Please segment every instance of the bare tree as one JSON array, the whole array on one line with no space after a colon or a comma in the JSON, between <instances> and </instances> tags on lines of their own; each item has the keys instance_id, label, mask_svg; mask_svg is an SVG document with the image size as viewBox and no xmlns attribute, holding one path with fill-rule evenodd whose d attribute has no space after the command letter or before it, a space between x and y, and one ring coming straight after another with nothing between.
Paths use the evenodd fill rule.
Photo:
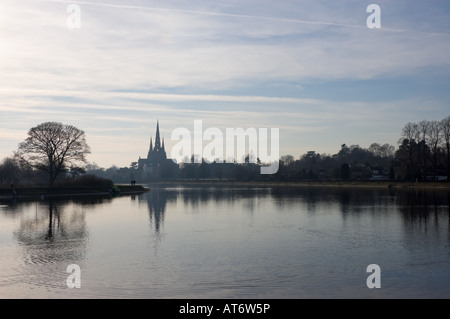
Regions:
<instances>
[{"instance_id":1,"label":"bare tree","mask_svg":"<svg viewBox=\"0 0 450 319\"><path fill-rule=\"evenodd\" d=\"M445 142L445 147L447 158L447 180L450 181L450 116L449 116L445 118L440 122L443 138Z\"/></svg>"},{"instance_id":2,"label":"bare tree","mask_svg":"<svg viewBox=\"0 0 450 319\"><path fill-rule=\"evenodd\" d=\"M381 147L379 143L373 143L369 146L368 151L372 153L373 156L380 156L380 151Z\"/></svg>"},{"instance_id":3,"label":"bare tree","mask_svg":"<svg viewBox=\"0 0 450 319\"><path fill-rule=\"evenodd\" d=\"M417 143L416 139L419 135L419 127L417 124L409 122L403 127L402 132L402 137L398 143L401 144L402 148L407 150L408 156L407 171L411 177L415 176L417 171L417 161L414 160L414 153L419 154L417 151Z\"/></svg>"},{"instance_id":4,"label":"bare tree","mask_svg":"<svg viewBox=\"0 0 450 319\"><path fill-rule=\"evenodd\" d=\"M426 135L426 141L429 146L431 150L432 156L432 162L433 174L434 178L436 177L437 169L438 154L440 149L439 148L442 137L441 131L441 127L440 122L436 121L430 121L428 125L428 127Z\"/></svg>"},{"instance_id":5,"label":"bare tree","mask_svg":"<svg viewBox=\"0 0 450 319\"><path fill-rule=\"evenodd\" d=\"M425 178L427 173L427 161L428 157L427 146L426 140L427 142L427 135L429 134L430 126L430 121L425 120L421 120L417 125L418 129L417 137L418 135L419 139L417 142L418 144L418 162L419 168L421 172L422 178Z\"/></svg>"},{"instance_id":6,"label":"bare tree","mask_svg":"<svg viewBox=\"0 0 450 319\"><path fill-rule=\"evenodd\" d=\"M417 132L419 132L419 128L417 124L409 122L403 127L402 132L402 139L400 143L400 145L403 141L403 139L411 140L415 140L416 139L418 135Z\"/></svg>"},{"instance_id":7,"label":"bare tree","mask_svg":"<svg viewBox=\"0 0 450 319\"><path fill-rule=\"evenodd\" d=\"M395 153L395 147L387 143L381 145L378 143L372 143L368 149L368 150L373 156L377 156L382 158L393 157Z\"/></svg>"},{"instance_id":8,"label":"bare tree","mask_svg":"<svg viewBox=\"0 0 450 319\"><path fill-rule=\"evenodd\" d=\"M382 158L384 158L393 157L395 153L395 147L387 143L386 143L380 146L380 154Z\"/></svg>"},{"instance_id":9,"label":"bare tree","mask_svg":"<svg viewBox=\"0 0 450 319\"><path fill-rule=\"evenodd\" d=\"M49 176L49 186L53 188L54 182L60 173L65 172L69 169L77 167L86 163L86 155L90 153L90 149L86 142L84 131L80 130L76 127L55 122L46 122L30 129L28 133L28 137L24 142L20 143L17 155L21 161L30 167L47 172Z\"/></svg>"},{"instance_id":10,"label":"bare tree","mask_svg":"<svg viewBox=\"0 0 450 319\"><path fill-rule=\"evenodd\" d=\"M425 120L421 120L417 125L419 132L420 135L421 133L421 140L424 141L426 140L426 137L430 128L430 121Z\"/></svg>"}]
</instances>

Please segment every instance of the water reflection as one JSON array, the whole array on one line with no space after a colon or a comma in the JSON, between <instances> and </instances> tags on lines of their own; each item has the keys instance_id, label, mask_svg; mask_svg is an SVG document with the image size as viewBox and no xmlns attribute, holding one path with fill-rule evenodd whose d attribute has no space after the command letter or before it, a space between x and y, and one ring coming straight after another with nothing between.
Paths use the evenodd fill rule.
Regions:
<instances>
[{"instance_id":1,"label":"water reflection","mask_svg":"<svg viewBox=\"0 0 450 319\"><path fill-rule=\"evenodd\" d=\"M85 218L85 211L81 209L77 209L65 203L51 202L35 203L35 213L29 212L20 216L19 228L15 231L14 235L23 248L31 263L54 262L64 260L79 260L83 258L88 237L87 226Z\"/></svg>"},{"instance_id":2,"label":"water reflection","mask_svg":"<svg viewBox=\"0 0 450 319\"><path fill-rule=\"evenodd\" d=\"M272 189L268 188L235 187L234 187L198 187L194 188L179 189L180 191L181 199L185 206L196 207L212 202L218 203L222 203L226 202L230 203L238 201L242 199L246 199L259 197L269 195Z\"/></svg>"},{"instance_id":3,"label":"water reflection","mask_svg":"<svg viewBox=\"0 0 450 319\"><path fill-rule=\"evenodd\" d=\"M397 297L407 292L420 297L420 288L435 292L435 296L448 296L448 285L450 258L450 192L422 190L291 187L237 187L153 188L148 193L128 197L32 202L0 202L0 245L3 257L0 261L0 293L8 290L14 281L24 286L42 286L58 294L64 287L66 278L65 267L73 263L80 265L85 279L83 288L94 296L199 297L261 296L280 297L364 297L371 293L365 286L365 267L370 263L380 263L383 269L383 282L402 290L392 290L386 285L381 294ZM14 242L8 242L10 233L1 228L3 223L12 230Z\"/></svg>"},{"instance_id":4,"label":"water reflection","mask_svg":"<svg viewBox=\"0 0 450 319\"><path fill-rule=\"evenodd\" d=\"M18 252L22 257L18 259L9 258L3 261L3 267L7 267L3 275L7 280L0 280L0 284L14 282L25 283L30 287L44 287L49 290L65 288L66 268L69 264L77 264L82 265L86 257L87 248L89 241L89 235L86 214L94 207L108 201L100 198L85 198L76 200L57 200L33 202L19 201L15 202L9 201L0 203L0 212L10 218L17 221L17 227L12 233L18 244ZM5 249L5 254L12 254L11 250Z\"/></svg>"},{"instance_id":5,"label":"water reflection","mask_svg":"<svg viewBox=\"0 0 450 319\"><path fill-rule=\"evenodd\" d=\"M446 207L450 213L450 191L431 190L399 189L400 190L367 188L309 187L277 187L271 189L270 195L276 199L283 199L274 202L281 207L300 201L311 206L312 211L317 204L335 203L336 201L340 206L340 211L344 216L348 213L357 213L361 211L361 207L367 206L380 207L394 206L399 208L409 218L426 218L430 212L435 212L438 207Z\"/></svg>"},{"instance_id":6,"label":"water reflection","mask_svg":"<svg viewBox=\"0 0 450 319\"><path fill-rule=\"evenodd\" d=\"M166 210L167 200L172 201L176 199L175 194L164 190L155 188L151 191L143 194L139 196L139 200L147 204L148 211L150 224L154 228L156 233L159 234L161 228L164 221L164 215Z\"/></svg>"},{"instance_id":7,"label":"water reflection","mask_svg":"<svg viewBox=\"0 0 450 319\"><path fill-rule=\"evenodd\" d=\"M251 213L258 209L261 199L269 200L280 210L296 210L302 207L311 215L323 210L338 211L345 222L349 217L358 218L362 214L399 214L406 229L418 228L425 232L430 226L442 233L442 225L446 225L446 235L450 237L450 192L433 190L373 189L306 187L263 187L259 188L245 187L197 187L195 188L152 188L150 192L131 197L147 205L150 225L158 236L164 223L165 216L168 205L176 206L180 201L185 208L189 207L193 210L200 210L214 202L215 207L242 202L246 212ZM110 198L89 197L70 201L58 201L24 202L4 201L0 203L0 213L13 218L17 215L21 220L19 229L14 233L19 242L25 245L44 242L72 241L84 246L88 236L85 215L87 210L114 200ZM82 258L83 253L79 249L77 258Z\"/></svg>"},{"instance_id":8,"label":"water reflection","mask_svg":"<svg viewBox=\"0 0 450 319\"><path fill-rule=\"evenodd\" d=\"M234 203L245 198L246 202L245 207L251 212L255 210L256 206L257 198L269 195L271 191L270 188L260 188L256 189L250 188L233 188L199 187L197 188L152 188L149 192L142 194L137 197L140 203L144 203L147 205L150 223L154 229L156 233L159 233L164 222L164 218L168 203L172 203L176 205L178 201L182 202L185 207L189 207L198 210L213 202L218 205L222 205L225 203ZM136 196L132 196L132 200L136 200Z\"/></svg>"},{"instance_id":9,"label":"water reflection","mask_svg":"<svg viewBox=\"0 0 450 319\"><path fill-rule=\"evenodd\" d=\"M450 193L446 192L415 190L408 191L396 194L396 202L403 221L403 232L406 247L412 251L421 251L421 257L413 262L417 264L433 262L440 262L447 259L450 255L450 250L442 248L448 246L450 239ZM432 258L431 255L437 256L438 254L439 258ZM448 267L449 263L447 262L445 266Z\"/></svg>"}]
</instances>

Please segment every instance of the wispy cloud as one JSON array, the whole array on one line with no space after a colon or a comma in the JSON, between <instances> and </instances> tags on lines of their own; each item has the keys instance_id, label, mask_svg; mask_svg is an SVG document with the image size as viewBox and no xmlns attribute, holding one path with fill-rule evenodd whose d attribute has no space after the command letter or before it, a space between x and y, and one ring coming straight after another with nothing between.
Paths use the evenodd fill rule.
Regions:
<instances>
[{"instance_id":1,"label":"wispy cloud","mask_svg":"<svg viewBox=\"0 0 450 319\"><path fill-rule=\"evenodd\" d=\"M338 144L340 139L368 141L380 135L394 142L405 118L419 118L424 115L423 104L429 105L438 118L445 113L445 91L441 90L430 100L423 99L417 90L403 88L411 95L381 103L362 96L357 100L352 96L335 100L322 96L337 82L352 94L352 84L403 79L420 83L424 74L440 87L447 78L436 73L450 69L450 43L447 4L440 8L414 1L379 2L382 8L382 28L374 31L366 27L366 4L351 0L341 2L319 1L285 1L281 4L270 1L213 2L196 0L187 2L169 1L97 1L26 0L22 1L0 0L0 139L8 140L7 148L32 126L47 120L71 122L88 132L95 146L92 156L100 156L104 161L116 143L124 143L122 149L132 153L146 145L156 120L161 119L166 137L171 130L182 125L188 126L194 119L202 119L207 126L280 127L286 152L294 153L318 145ZM82 29L69 29L66 24L68 4L77 3L81 8ZM113 159L125 165L131 158L121 153ZM309 90L311 82L321 90ZM409 15L404 10L413 5ZM389 92L375 92L381 97Z\"/></svg>"},{"instance_id":2,"label":"wispy cloud","mask_svg":"<svg viewBox=\"0 0 450 319\"><path fill-rule=\"evenodd\" d=\"M316 79L357 78L371 78L388 73L404 73L419 67L448 63L449 41L441 41L416 33L406 35L386 32L387 27L373 33L363 23L357 28L326 28L337 25L346 27L350 25L323 21L310 21L272 17L258 17L262 19L274 18L273 28L286 21L282 35L285 39L277 39L277 32L268 31L261 41L252 41L253 29L267 30L267 25L263 22L255 24L250 19L258 16L194 10L86 2L77 2L89 8L83 10L83 28L79 30L68 30L64 19L67 15L60 6L47 13L48 19L43 22L39 15L25 16L30 26L17 33L11 41L14 54L8 54L3 66L8 72L6 83L16 84L25 79L25 84L46 87L52 86L78 88L85 87L103 89L108 87L148 89L190 87L224 89L245 85L246 81L284 81ZM239 17L238 28L221 20L191 16L195 13ZM320 24L324 27L301 30L290 22ZM113 26L111 17L119 17L123 30ZM101 6L106 12L90 11L89 6ZM40 1L44 3L69 3L62 1ZM18 62L25 65L27 69L17 69ZM124 21L134 21L129 25L124 25ZM30 43L36 43L31 51ZM33 31L39 30L37 37Z\"/></svg>"}]
</instances>

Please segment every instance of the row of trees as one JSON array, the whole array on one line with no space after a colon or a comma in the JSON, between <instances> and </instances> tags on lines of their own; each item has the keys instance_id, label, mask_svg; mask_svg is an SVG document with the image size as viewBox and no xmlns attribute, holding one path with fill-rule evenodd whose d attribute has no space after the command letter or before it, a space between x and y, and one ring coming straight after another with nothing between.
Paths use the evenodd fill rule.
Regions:
<instances>
[{"instance_id":1,"label":"row of trees","mask_svg":"<svg viewBox=\"0 0 450 319\"><path fill-rule=\"evenodd\" d=\"M373 143L369 148L365 149L357 145L348 146L343 144L340 151L335 155L318 154L312 151L301 156L299 160L295 160L291 155L281 157L280 168L277 178L290 180L309 179L374 179L420 181L433 180L450 180L450 116L438 121L428 121L424 120L417 123L407 123L402 129L400 138L398 142L399 146L397 151L393 145Z\"/></svg>"},{"instance_id":2,"label":"row of trees","mask_svg":"<svg viewBox=\"0 0 450 319\"><path fill-rule=\"evenodd\" d=\"M260 164L250 163L247 156L245 163L208 163L204 161L200 163L181 163L176 171L165 172L159 179L205 180L207 179L228 180L263 180L286 181L317 180L381 180L428 180L444 175L444 167L448 167L443 156L439 156L435 172L433 169L431 153L426 153L424 167L428 173L421 176L409 175L408 162L405 158L405 149L400 145L399 150L389 144L372 143L367 149L356 145L350 145L342 144L340 150L335 154L319 154L314 151L310 151L296 159L291 155L285 155L280 158L278 172L273 175L260 175ZM106 169L101 168L95 165L88 165L87 172L96 175L122 182L126 182L133 178L142 181L155 180L154 176L146 175L146 171L140 171L132 167L113 167ZM445 145L443 144L440 149L443 150Z\"/></svg>"},{"instance_id":3,"label":"row of trees","mask_svg":"<svg viewBox=\"0 0 450 319\"><path fill-rule=\"evenodd\" d=\"M450 115L440 121L422 121L418 123L407 123L402 129L398 149L388 144L373 143L367 148L363 148L358 145L350 145L342 144L340 150L335 154L319 154L314 151L310 151L296 159L291 154L280 157L278 173L271 175L260 175L260 163L250 163L248 156L244 163L182 163L174 170L164 173L160 178L186 179L281 180L360 180L377 179L421 181L443 179L450 180ZM18 151L11 157L4 159L0 164L0 183L36 183L45 180L51 188L58 179L73 178L87 173L116 181L125 182L136 180L142 182L149 181L150 176L134 167L114 167L104 169L92 164L87 164L86 156L91 152L86 142L85 133L73 126L52 122L46 122L30 129L26 140L19 144Z\"/></svg>"},{"instance_id":4,"label":"row of trees","mask_svg":"<svg viewBox=\"0 0 450 319\"><path fill-rule=\"evenodd\" d=\"M314 151L310 151L303 155L296 161L291 155L281 156L280 168L277 174L277 179L282 180L350 180L389 179L394 179L392 162L394 157L395 147L391 145L387 144L372 143L368 149L355 145L348 146L342 143L340 151L335 154L319 154Z\"/></svg>"},{"instance_id":5,"label":"row of trees","mask_svg":"<svg viewBox=\"0 0 450 319\"><path fill-rule=\"evenodd\" d=\"M402 130L402 136L399 142L400 146L396 154L396 159L401 169L401 173L405 179L412 179L423 180L432 177L435 179L439 176L446 175L450 180L450 115L440 121L422 121L418 123L407 123Z\"/></svg>"}]
</instances>

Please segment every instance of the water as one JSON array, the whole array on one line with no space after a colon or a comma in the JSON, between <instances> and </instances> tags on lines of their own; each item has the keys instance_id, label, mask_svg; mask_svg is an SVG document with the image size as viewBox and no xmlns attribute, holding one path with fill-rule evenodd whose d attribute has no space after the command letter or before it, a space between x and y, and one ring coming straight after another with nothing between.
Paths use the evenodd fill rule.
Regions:
<instances>
[{"instance_id":1,"label":"water","mask_svg":"<svg viewBox=\"0 0 450 319\"><path fill-rule=\"evenodd\" d=\"M78 198L72 200L25 202L0 201L0 298L283 298L450 298L450 193L437 191L310 188L249 188L245 187L201 188L175 187L156 189L138 196L124 196L116 198ZM381 288L369 289L365 281L372 274L366 271L369 264L378 264L381 270ZM68 289L67 279L71 274L65 271L70 264L77 264L81 269L80 288Z\"/></svg>"}]
</instances>

